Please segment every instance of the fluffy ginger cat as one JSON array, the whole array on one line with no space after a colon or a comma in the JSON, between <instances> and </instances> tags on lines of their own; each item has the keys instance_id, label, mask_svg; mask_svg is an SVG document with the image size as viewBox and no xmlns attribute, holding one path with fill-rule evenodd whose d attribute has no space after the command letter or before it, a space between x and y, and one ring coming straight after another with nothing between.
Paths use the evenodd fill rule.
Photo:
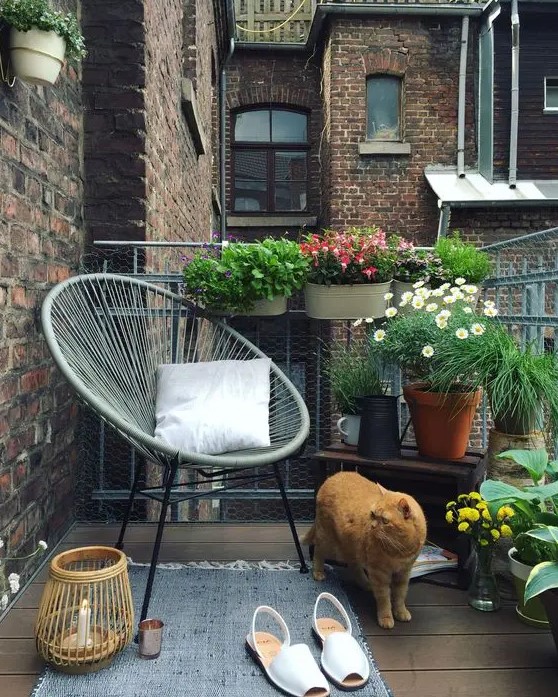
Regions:
<instances>
[{"instance_id":1,"label":"fluffy ginger cat","mask_svg":"<svg viewBox=\"0 0 558 697\"><path fill-rule=\"evenodd\" d=\"M394 618L400 621L410 621L411 615L405 604L411 568L426 538L426 522L422 509L415 499L404 493L390 491L354 472L340 472L327 479L318 491L316 502L316 516L314 524L304 541L314 545L313 574L315 581L325 580L324 563L325 558L348 564L372 591L376 600L378 625L389 630L394 627Z\"/></svg>"}]
</instances>

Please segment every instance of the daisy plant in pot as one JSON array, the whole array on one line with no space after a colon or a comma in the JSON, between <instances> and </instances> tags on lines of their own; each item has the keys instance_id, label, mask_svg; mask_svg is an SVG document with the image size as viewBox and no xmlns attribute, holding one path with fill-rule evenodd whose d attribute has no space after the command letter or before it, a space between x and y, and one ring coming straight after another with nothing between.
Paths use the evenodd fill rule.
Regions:
<instances>
[{"instance_id":1,"label":"daisy plant in pot","mask_svg":"<svg viewBox=\"0 0 558 697\"><path fill-rule=\"evenodd\" d=\"M482 385L477 383L455 358L475 345L483 347L497 311L490 300L478 314L473 308L477 287L458 277L455 287L446 282L436 289L428 289L423 281L416 282L412 291L403 295L398 307L387 307L384 320L371 334L371 344L382 360L400 366L409 382L404 386L403 391L410 414L420 455L446 459L459 459L465 455L473 419L482 395ZM400 308L408 308L411 312L403 313Z\"/></svg>"},{"instance_id":2,"label":"daisy plant in pot","mask_svg":"<svg viewBox=\"0 0 558 697\"><path fill-rule=\"evenodd\" d=\"M386 307L385 293L389 292L395 269L398 251L402 242L400 238L394 235L389 236L378 227L349 228L343 231L327 230L320 234L311 234L300 244L301 252L309 260L309 269L305 293L306 313L311 317L319 319L352 319L360 317L382 317Z\"/></svg>"}]
</instances>

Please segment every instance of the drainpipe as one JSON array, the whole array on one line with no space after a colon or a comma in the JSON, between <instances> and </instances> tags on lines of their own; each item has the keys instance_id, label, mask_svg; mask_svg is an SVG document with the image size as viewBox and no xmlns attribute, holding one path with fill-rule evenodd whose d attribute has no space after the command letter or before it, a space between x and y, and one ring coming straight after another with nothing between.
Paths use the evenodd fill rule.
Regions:
<instances>
[{"instance_id":1,"label":"drainpipe","mask_svg":"<svg viewBox=\"0 0 558 697\"><path fill-rule=\"evenodd\" d=\"M438 204L440 211L439 222L437 234L437 239L447 236L450 220L451 212L451 208L448 202L443 202L439 199Z\"/></svg>"},{"instance_id":2,"label":"drainpipe","mask_svg":"<svg viewBox=\"0 0 558 697\"><path fill-rule=\"evenodd\" d=\"M225 179L226 171L225 163L226 145L226 125L225 121L226 113L226 87L227 81L226 68L233 54L235 46L234 38L231 37L229 47L221 68L219 91L219 117L220 121L219 126L220 133L219 138L220 181L220 206L221 210L220 227L220 242L225 241L226 237L227 222L226 217L226 183Z\"/></svg>"},{"instance_id":3,"label":"drainpipe","mask_svg":"<svg viewBox=\"0 0 558 697\"><path fill-rule=\"evenodd\" d=\"M465 177L465 109L466 87L467 58L468 48L469 22L469 16L462 16L461 44L458 91L458 118L457 149L457 173L460 178Z\"/></svg>"},{"instance_id":4,"label":"drainpipe","mask_svg":"<svg viewBox=\"0 0 558 697\"><path fill-rule=\"evenodd\" d=\"M508 182L511 189L515 188L517 179L517 153L518 131L519 107L519 32L520 26L518 10L518 0L512 0L511 9L512 49L511 96L511 114L510 137L509 170L509 177Z\"/></svg>"}]
</instances>

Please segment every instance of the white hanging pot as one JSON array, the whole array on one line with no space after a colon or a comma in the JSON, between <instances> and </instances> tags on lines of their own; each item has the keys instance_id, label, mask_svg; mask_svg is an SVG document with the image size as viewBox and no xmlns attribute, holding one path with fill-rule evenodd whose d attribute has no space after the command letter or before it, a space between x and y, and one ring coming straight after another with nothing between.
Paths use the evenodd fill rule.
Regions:
<instances>
[{"instance_id":1,"label":"white hanging pot","mask_svg":"<svg viewBox=\"0 0 558 697\"><path fill-rule=\"evenodd\" d=\"M10 48L11 72L17 77L32 84L43 85L51 85L55 83L63 64L66 45L65 40L53 31L45 31L37 29L32 29L28 31L20 31L12 27L10 33Z\"/></svg>"}]
</instances>

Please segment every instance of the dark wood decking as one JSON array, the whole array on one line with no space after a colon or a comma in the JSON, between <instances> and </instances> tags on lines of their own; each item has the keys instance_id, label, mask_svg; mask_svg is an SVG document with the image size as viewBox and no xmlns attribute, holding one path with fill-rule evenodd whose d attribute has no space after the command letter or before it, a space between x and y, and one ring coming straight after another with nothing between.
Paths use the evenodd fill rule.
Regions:
<instances>
[{"instance_id":1,"label":"dark wood decking","mask_svg":"<svg viewBox=\"0 0 558 697\"><path fill-rule=\"evenodd\" d=\"M367 593L351 588L349 592L380 670L396 697L506 697L510 695L533 694L539 697L555 697L558 693L558 654L549 633L528 627L516 620L513 603L507 603L498 613L481 613L467 606L465 592L414 581L408 600L414 619L408 624L398 623L393 631L382 630L375 624L373 608ZM278 525L200 525L188 527L170 526L166 529L161 561L181 561L211 559L280 560L296 558L287 526ZM42 666L34 647L33 626L47 571L45 567L0 625L0 696L5 697L28 697ZM80 526L72 530L57 550L91 544L114 544L116 528ZM135 526L130 529L126 550L137 561L146 561L150 553L150 543L154 536L154 526Z\"/></svg>"}]
</instances>

